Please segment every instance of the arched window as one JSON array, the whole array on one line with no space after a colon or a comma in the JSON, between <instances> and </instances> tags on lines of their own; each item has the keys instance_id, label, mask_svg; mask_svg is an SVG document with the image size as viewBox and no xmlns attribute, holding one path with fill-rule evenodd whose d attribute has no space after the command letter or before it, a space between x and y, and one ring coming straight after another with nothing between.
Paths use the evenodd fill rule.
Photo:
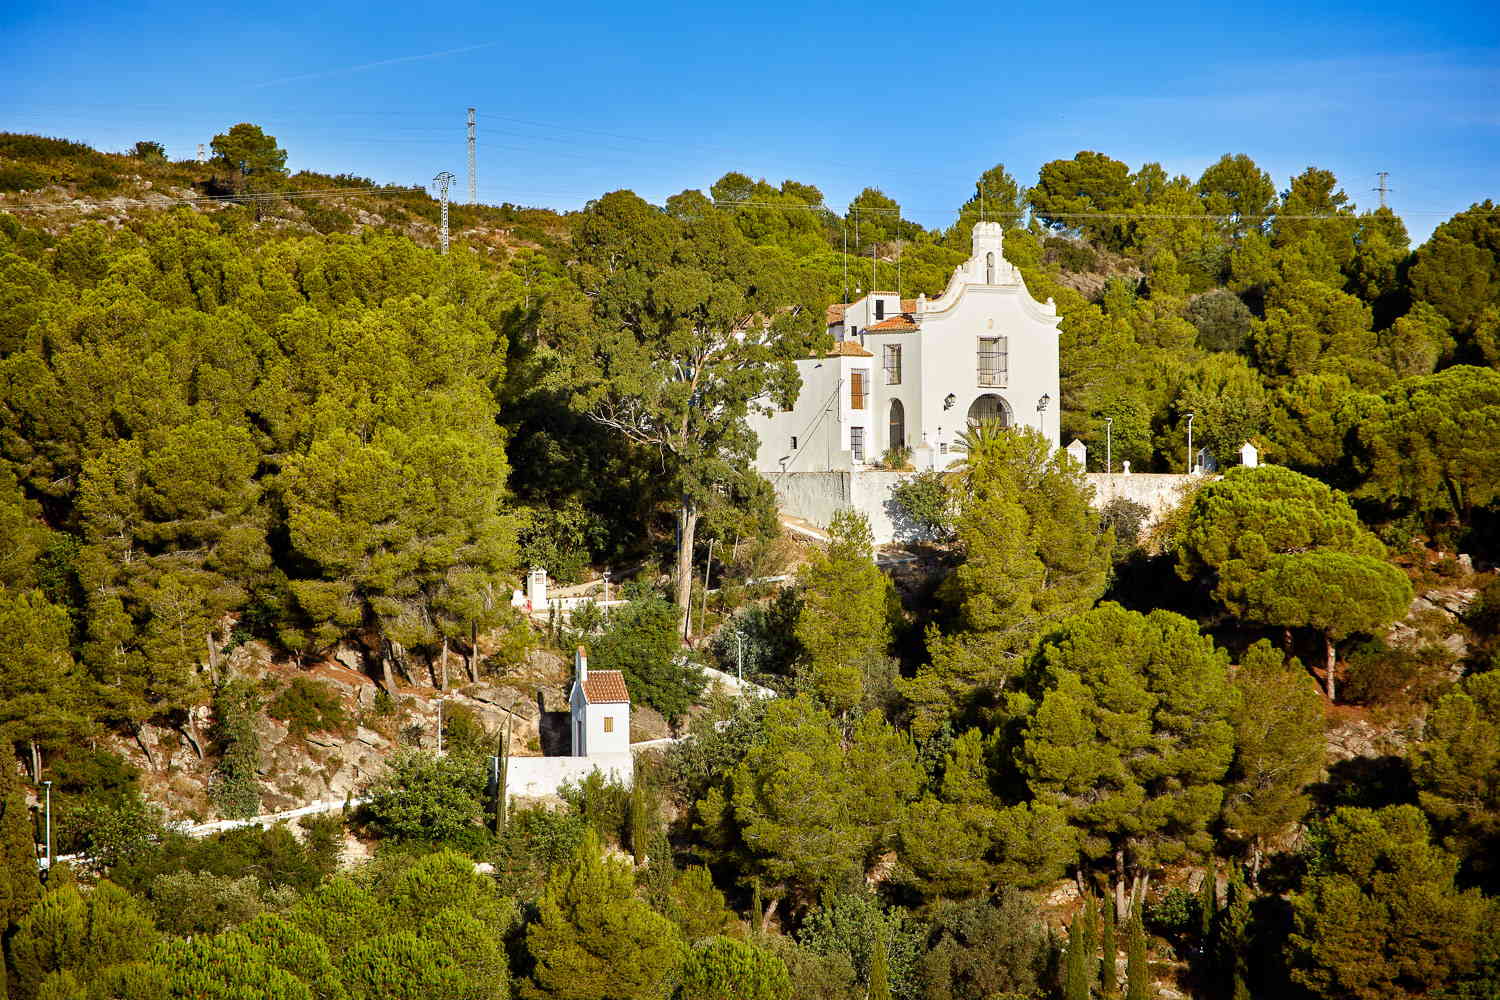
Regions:
<instances>
[{"instance_id":1,"label":"arched window","mask_svg":"<svg viewBox=\"0 0 1500 1000\"><path fill-rule=\"evenodd\" d=\"M890 404L889 419L888 448L900 448L905 447L905 424L904 407L900 399L893 399Z\"/></svg>"},{"instance_id":2,"label":"arched window","mask_svg":"<svg viewBox=\"0 0 1500 1000\"><path fill-rule=\"evenodd\" d=\"M993 251L986 254L986 284L995 284L995 260Z\"/></svg>"}]
</instances>

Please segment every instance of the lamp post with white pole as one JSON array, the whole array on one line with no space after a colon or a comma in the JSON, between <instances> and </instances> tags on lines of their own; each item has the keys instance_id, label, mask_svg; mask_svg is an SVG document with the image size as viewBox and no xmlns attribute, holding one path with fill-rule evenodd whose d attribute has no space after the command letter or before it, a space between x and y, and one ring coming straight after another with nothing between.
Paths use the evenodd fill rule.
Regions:
<instances>
[{"instance_id":1,"label":"lamp post with white pole","mask_svg":"<svg viewBox=\"0 0 1500 1000\"><path fill-rule=\"evenodd\" d=\"M437 743L436 752L440 758L443 754L443 733L442 729L443 717L443 708L444 700L440 695L437 700Z\"/></svg>"},{"instance_id":2,"label":"lamp post with white pole","mask_svg":"<svg viewBox=\"0 0 1500 1000\"><path fill-rule=\"evenodd\" d=\"M48 780L43 782L45 793L45 830L47 865L49 875L53 864L53 845L50 803L50 797L52 781Z\"/></svg>"},{"instance_id":3,"label":"lamp post with white pole","mask_svg":"<svg viewBox=\"0 0 1500 1000\"><path fill-rule=\"evenodd\" d=\"M1194 464L1193 458L1192 437L1193 422L1195 414L1189 413L1187 416L1187 449L1188 455L1187 470L1189 475L1193 474Z\"/></svg>"},{"instance_id":4,"label":"lamp post with white pole","mask_svg":"<svg viewBox=\"0 0 1500 1000\"><path fill-rule=\"evenodd\" d=\"M1112 417L1105 417L1106 431L1106 474L1112 473Z\"/></svg>"}]
</instances>

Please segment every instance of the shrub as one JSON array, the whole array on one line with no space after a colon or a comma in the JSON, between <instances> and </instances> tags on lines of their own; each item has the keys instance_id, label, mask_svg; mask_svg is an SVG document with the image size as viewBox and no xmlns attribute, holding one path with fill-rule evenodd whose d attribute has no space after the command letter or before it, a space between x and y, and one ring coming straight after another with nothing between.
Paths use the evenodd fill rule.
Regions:
<instances>
[{"instance_id":1,"label":"shrub","mask_svg":"<svg viewBox=\"0 0 1500 1000\"><path fill-rule=\"evenodd\" d=\"M295 677L291 684L273 699L267 707L267 713L272 717L286 722L292 735L301 738L313 732L342 732L348 727L350 719L343 708L339 694L327 684L307 677Z\"/></svg>"},{"instance_id":2,"label":"shrub","mask_svg":"<svg viewBox=\"0 0 1500 1000\"><path fill-rule=\"evenodd\" d=\"M897 510L909 523L910 528L942 541L952 536L956 514L956 505L943 473L936 470L924 470L903 481L892 491L892 500Z\"/></svg>"},{"instance_id":3,"label":"shrub","mask_svg":"<svg viewBox=\"0 0 1500 1000\"><path fill-rule=\"evenodd\" d=\"M35 167L26 164L14 163L0 164L0 191L34 190L48 185L51 181L50 175Z\"/></svg>"},{"instance_id":4,"label":"shrub","mask_svg":"<svg viewBox=\"0 0 1500 1000\"><path fill-rule=\"evenodd\" d=\"M423 750L407 749L399 752L389 761L387 773L371 789L372 800L365 808L373 826L381 835L400 841L439 843L463 839L480 825L486 781L483 769L474 762L457 757L439 757Z\"/></svg>"},{"instance_id":5,"label":"shrub","mask_svg":"<svg viewBox=\"0 0 1500 1000\"><path fill-rule=\"evenodd\" d=\"M597 768L579 782L565 782L559 790L560 797L567 802L571 809L593 828L601 838L623 842L631 796L629 790L615 778L606 778Z\"/></svg>"}]
</instances>

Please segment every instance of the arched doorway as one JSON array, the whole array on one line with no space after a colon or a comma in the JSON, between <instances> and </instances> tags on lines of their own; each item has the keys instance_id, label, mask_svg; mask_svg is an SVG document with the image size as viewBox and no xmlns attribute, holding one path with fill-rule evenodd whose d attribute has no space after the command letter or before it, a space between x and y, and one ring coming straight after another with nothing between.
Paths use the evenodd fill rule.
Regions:
<instances>
[{"instance_id":1,"label":"arched doorway","mask_svg":"<svg viewBox=\"0 0 1500 1000\"><path fill-rule=\"evenodd\" d=\"M904 405L898 398L890 401L888 436L887 442L889 448L897 449L905 447L905 422Z\"/></svg>"},{"instance_id":2,"label":"arched doorway","mask_svg":"<svg viewBox=\"0 0 1500 1000\"><path fill-rule=\"evenodd\" d=\"M997 421L1001 427L1010 427L1013 421L1010 407L1002 397L992 393L979 396L970 406L967 415L967 421L971 425L986 421Z\"/></svg>"}]
</instances>

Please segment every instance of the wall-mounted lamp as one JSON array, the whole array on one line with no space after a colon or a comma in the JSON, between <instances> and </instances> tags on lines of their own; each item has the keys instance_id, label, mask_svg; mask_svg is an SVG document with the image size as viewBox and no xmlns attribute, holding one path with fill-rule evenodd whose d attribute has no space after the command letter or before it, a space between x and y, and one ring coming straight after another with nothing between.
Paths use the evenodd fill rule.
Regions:
<instances>
[{"instance_id":1,"label":"wall-mounted lamp","mask_svg":"<svg viewBox=\"0 0 1500 1000\"><path fill-rule=\"evenodd\" d=\"M956 402L956 396L952 392L946 395L943 401L944 410L952 409Z\"/></svg>"},{"instance_id":2,"label":"wall-mounted lamp","mask_svg":"<svg viewBox=\"0 0 1500 1000\"><path fill-rule=\"evenodd\" d=\"M1038 399L1037 410L1041 412L1045 411L1050 401L1050 395L1045 393Z\"/></svg>"}]
</instances>

